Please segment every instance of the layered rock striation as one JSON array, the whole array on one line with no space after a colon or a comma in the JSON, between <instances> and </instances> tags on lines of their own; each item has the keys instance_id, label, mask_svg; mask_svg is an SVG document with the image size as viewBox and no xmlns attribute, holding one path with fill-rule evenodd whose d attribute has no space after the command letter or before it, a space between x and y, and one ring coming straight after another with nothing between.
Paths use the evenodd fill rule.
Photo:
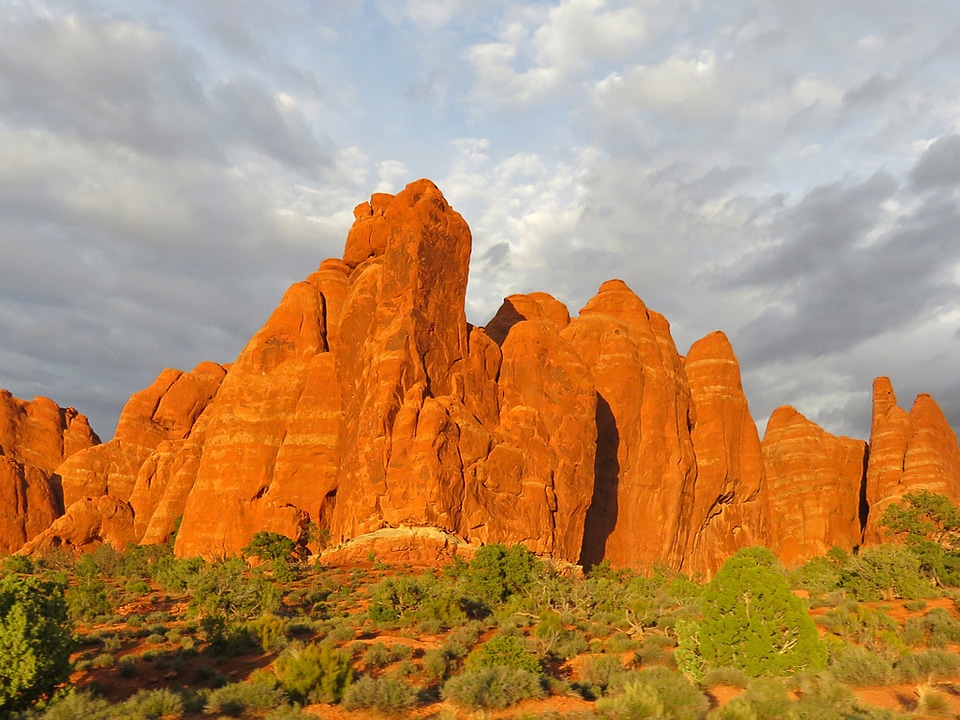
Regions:
<instances>
[{"instance_id":1,"label":"layered rock striation","mask_svg":"<svg viewBox=\"0 0 960 720\"><path fill-rule=\"evenodd\" d=\"M165 542L181 519L175 547L180 556L236 554L259 529L279 532L305 543L321 534L329 536L342 559L377 551L400 561L468 552L481 543L522 543L539 554L586 565L602 562L645 568L658 564L710 575L738 548L759 544L773 548L786 563L796 564L838 545L846 549L879 539L878 512L911 489L930 489L960 498L960 448L933 399L920 395L909 414L898 407L888 380L876 381L871 443L834 437L790 407L773 412L762 443L742 388L739 364L727 337L718 331L694 343L685 357L678 352L667 322L620 280L607 281L574 318L563 303L543 292L510 295L485 327L470 326L463 312L472 243L469 228L432 183L421 179L395 195L379 193L357 207L342 259L326 259L312 275L290 287L273 313L229 367L206 362L189 372L167 370L125 406L114 439L99 446L82 417L48 403L0 415L0 488L18 529L7 532L9 549L30 540L23 550ZM0 411L16 404L0 394Z\"/></svg>"}]
</instances>

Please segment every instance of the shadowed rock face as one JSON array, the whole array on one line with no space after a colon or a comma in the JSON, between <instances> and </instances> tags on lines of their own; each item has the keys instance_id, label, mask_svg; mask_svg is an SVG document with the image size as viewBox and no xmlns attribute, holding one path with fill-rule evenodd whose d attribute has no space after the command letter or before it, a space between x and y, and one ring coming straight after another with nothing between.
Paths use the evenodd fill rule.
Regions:
<instances>
[{"instance_id":1,"label":"shadowed rock face","mask_svg":"<svg viewBox=\"0 0 960 720\"><path fill-rule=\"evenodd\" d=\"M865 443L832 436L789 407L772 414L762 445L743 392L739 364L727 338L718 331L694 343L685 358L678 353L665 318L652 310L621 280L607 281L573 320L564 304L544 292L510 295L485 327L470 327L463 313L471 248L470 229L431 182L420 179L395 196L379 193L357 207L342 259L326 259L306 280L294 284L230 367L203 362L191 372L165 371L125 406L114 440L100 446L82 417L39 398L31 407L0 393L0 507L10 510L0 534L11 549L31 539L23 551L167 540L182 516L175 550L181 555L236 554L258 530L277 531L306 543L311 523L343 546L329 557L343 561L373 551L408 560L466 554L479 543L522 543L539 554L588 565L602 561L648 569L655 563L709 576L738 548L758 544L770 547L788 564L797 564L836 545L848 549L878 538L875 521L883 507L913 488L960 496L960 448L933 399L920 395L909 414L898 407L888 380L877 379L869 465Z\"/></svg>"},{"instance_id":2,"label":"shadowed rock face","mask_svg":"<svg viewBox=\"0 0 960 720\"><path fill-rule=\"evenodd\" d=\"M690 395L682 362L663 316L648 310L641 300L620 280L607 281L563 332L589 368L597 386L600 414L595 420L605 435L598 435L595 494L581 559L588 564L607 558L615 564L648 566L658 562L679 565L685 540L681 515L681 499L691 492L697 469L690 434Z\"/></svg>"}]
</instances>

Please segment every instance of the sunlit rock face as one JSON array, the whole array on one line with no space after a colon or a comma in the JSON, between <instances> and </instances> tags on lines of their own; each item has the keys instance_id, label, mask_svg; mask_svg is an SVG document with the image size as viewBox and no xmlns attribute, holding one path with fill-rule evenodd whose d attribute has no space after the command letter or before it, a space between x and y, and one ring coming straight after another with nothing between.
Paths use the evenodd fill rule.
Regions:
<instances>
[{"instance_id":1,"label":"sunlit rock face","mask_svg":"<svg viewBox=\"0 0 960 720\"><path fill-rule=\"evenodd\" d=\"M960 452L956 436L936 402L929 395L921 394L917 396L909 413L899 407L890 379L878 376L873 385L873 411L870 439L870 452L866 475L865 499L869 507L869 518L866 526L865 541L878 543L883 537L880 521L885 508L909 492L924 490L943 494L956 501L960 498Z\"/></svg>"},{"instance_id":2,"label":"sunlit rock face","mask_svg":"<svg viewBox=\"0 0 960 720\"><path fill-rule=\"evenodd\" d=\"M48 398L38 397L31 401L20 400L5 390L0 390L0 553L11 553L44 530L64 511L63 493L57 469L68 457L99 444L99 439L90 427L87 418L72 408L62 408Z\"/></svg>"},{"instance_id":3,"label":"sunlit rock face","mask_svg":"<svg viewBox=\"0 0 960 720\"><path fill-rule=\"evenodd\" d=\"M356 208L342 258L324 260L306 279L292 285L231 366L203 362L191 371L166 370L125 405L114 439L101 445L82 416L40 398L29 405L0 392L0 502L6 510L0 543L32 553L56 546L81 550L102 543L164 543L179 525L175 547L180 556L237 554L258 530L276 531L304 543L326 535L342 561L362 554L435 561L489 543L521 543L542 555L589 566L602 561L646 570L659 565L709 577L742 546L765 545L791 566L838 546L847 549L880 539L877 518L886 506L913 488L960 496L960 448L943 415L929 396L920 395L909 414L898 407L888 379L876 380L871 444L832 436L790 407L772 413L762 443L745 397L737 357L723 332L710 333L680 355L667 322L621 280L608 280L574 318L562 302L543 291L509 295L484 328L467 324L464 309L471 250L471 230L432 182L420 179L395 195L377 193Z\"/></svg>"},{"instance_id":4,"label":"sunlit rock face","mask_svg":"<svg viewBox=\"0 0 960 720\"><path fill-rule=\"evenodd\" d=\"M862 512L860 491L863 481L866 455L866 442L831 435L791 407L780 407L770 416L763 442L770 513L770 545L785 564L794 565L825 554L833 545L848 551L861 544L862 526Z\"/></svg>"}]
</instances>

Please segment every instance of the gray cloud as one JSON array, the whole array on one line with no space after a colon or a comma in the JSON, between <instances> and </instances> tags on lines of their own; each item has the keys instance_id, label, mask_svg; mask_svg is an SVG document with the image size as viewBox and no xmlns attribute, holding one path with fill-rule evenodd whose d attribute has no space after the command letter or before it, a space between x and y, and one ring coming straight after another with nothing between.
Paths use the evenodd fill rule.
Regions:
<instances>
[{"instance_id":1,"label":"gray cloud","mask_svg":"<svg viewBox=\"0 0 960 720\"><path fill-rule=\"evenodd\" d=\"M960 135L951 135L938 138L922 155L911 173L911 178L914 184L920 189L928 189L942 187L951 187L960 184Z\"/></svg>"},{"instance_id":2,"label":"gray cloud","mask_svg":"<svg viewBox=\"0 0 960 720\"><path fill-rule=\"evenodd\" d=\"M755 258L733 271L724 284L764 289L768 306L742 330L742 354L751 362L810 357L845 351L879 333L898 330L946 306L957 305L957 287L948 270L960 257L955 235L960 217L956 204L928 199L877 239L869 239L869 234L881 223L883 203L894 195L897 183L888 175L876 175L860 184L848 187L833 186L817 188L779 220L785 238L779 245L759 251Z\"/></svg>"}]
</instances>

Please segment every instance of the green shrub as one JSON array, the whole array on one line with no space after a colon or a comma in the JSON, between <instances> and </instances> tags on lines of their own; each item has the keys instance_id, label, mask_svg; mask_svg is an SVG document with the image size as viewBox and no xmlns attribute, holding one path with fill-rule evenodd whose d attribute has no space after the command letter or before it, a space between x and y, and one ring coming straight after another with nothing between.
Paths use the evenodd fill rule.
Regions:
<instances>
[{"instance_id":1,"label":"green shrub","mask_svg":"<svg viewBox=\"0 0 960 720\"><path fill-rule=\"evenodd\" d=\"M105 668L114 666L116 663L116 659L114 655L109 653L101 653L93 658L92 663L93 667L100 668Z\"/></svg>"},{"instance_id":2,"label":"green shrub","mask_svg":"<svg viewBox=\"0 0 960 720\"><path fill-rule=\"evenodd\" d=\"M11 555L3 558L0 562L0 570L5 573L24 574L32 574L34 571L34 562L27 556L15 555Z\"/></svg>"},{"instance_id":3,"label":"green shrub","mask_svg":"<svg viewBox=\"0 0 960 720\"><path fill-rule=\"evenodd\" d=\"M394 661L395 657L387 646L382 641L369 645L363 655L362 660L368 667L379 668L385 667Z\"/></svg>"},{"instance_id":4,"label":"green shrub","mask_svg":"<svg viewBox=\"0 0 960 720\"><path fill-rule=\"evenodd\" d=\"M770 719L777 718L786 718L791 702L788 694L781 680L774 678L755 678L749 682L743 696L744 702L748 703L758 718Z\"/></svg>"},{"instance_id":5,"label":"green shrub","mask_svg":"<svg viewBox=\"0 0 960 720\"><path fill-rule=\"evenodd\" d=\"M142 580L134 580L127 583L124 588L125 592L131 595L142 596L152 591L149 584Z\"/></svg>"},{"instance_id":6,"label":"green shrub","mask_svg":"<svg viewBox=\"0 0 960 720\"><path fill-rule=\"evenodd\" d=\"M919 687L919 696L916 711L918 714L927 716L932 715L950 716L950 704L947 696L926 685Z\"/></svg>"},{"instance_id":7,"label":"green shrub","mask_svg":"<svg viewBox=\"0 0 960 720\"><path fill-rule=\"evenodd\" d=\"M424 654L422 664L425 673L429 679L437 681L445 679L449 668L449 662L446 654L442 650L434 649L429 649Z\"/></svg>"},{"instance_id":8,"label":"green shrub","mask_svg":"<svg viewBox=\"0 0 960 720\"><path fill-rule=\"evenodd\" d=\"M117 714L127 720L174 720L183 716L184 708L182 699L178 694L166 689L158 689L156 690L142 690L121 705Z\"/></svg>"},{"instance_id":9,"label":"green shrub","mask_svg":"<svg viewBox=\"0 0 960 720\"><path fill-rule=\"evenodd\" d=\"M412 707L417 703L418 691L403 681L393 677L375 679L368 675L363 675L360 679L351 685L343 695L343 705L348 710L367 709L389 714L395 714Z\"/></svg>"},{"instance_id":10,"label":"green shrub","mask_svg":"<svg viewBox=\"0 0 960 720\"><path fill-rule=\"evenodd\" d=\"M317 716L309 713L305 713L299 705L282 705L264 716L264 720L314 720Z\"/></svg>"},{"instance_id":11,"label":"green shrub","mask_svg":"<svg viewBox=\"0 0 960 720\"><path fill-rule=\"evenodd\" d=\"M894 543L886 543L865 548L857 555L852 557L841 575L841 584L861 601L902 599L916 599L930 596L932 589L930 582L921 573L920 560L908 547Z\"/></svg>"},{"instance_id":12,"label":"green shrub","mask_svg":"<svg viewBox=\"0 0 960 720\"><path fill-rule=\"evenodd\" d=\"M895 665L895 671L898 678L901 682L911 682L937 680L955 676L960 670L960 656L944 650L932 649L916 653L910 654L900 659Z\"/></svg>"},{"instance_id":13,"label":"green shrub","mask_svg":"<svg viewBox=\"0 0 960 720\"><path fill-rule=\"evenodd\" d=\"M585 662L582 669L580 686L585 696L589 699L594 699L605 695L610 687L615 685L627 672L618 658L611 655L595 655L588 658Z\"/></svg>"},{"instance_id":14,"label":"green shrub","mask_svg":"<svg viewBox=\"0 0 960 720\"><path fill-rule=\"evenodd\" d=\"M493 607L503 602L512 595L521 593L529 587L535 578L543 573L543 563L523 545L517 545L507 548L500 544L492 544L481 547L469 564L467 579L470 590L489 606Z\"/></svg>"},{"instance_id":15,"label":"green shrub","mask_svg":"<svg viewBox=\"0 0 960 720\"><path fill-rule=\"evenodd\" d=\"M401 660L406 660L412 658L416 654L416 650L413 646L403 643L393 643L389 649L394 658Z\"/></svg>"},{"instance_id":16,"label":"green shrub","mask_svg":"<svg viewBox=\"0 0 960 720\"><path fill-rule=\"evenodd\" d=\"M705 672L702 679L702 685L706 687L724 686L733 687L745 688L749 682L750 679L741 669L726 667L714 668Z\"/></svg>"},{"instance_id":17,"label":"green shrub","mask_svg":"<svg viewBox=\"0 0 960 720\"><path fill-rule=\"evenodd\" d=\"M960 623L950 615L948 611L942 608L933 608L921 619L926 633L926 642L930 647L943 648L949 643L960 642Z\"/></svg>"},{"instance_id":18,"label":"green shrub","mask_svg":"<svg viewBox=\"0 0 960 720\"><path fill-rule=\"evenodd\" d=\"M0 579L0 705L0 711L24 707L42 698L48 697L61 683L66 681L71 671L70 655L73 645L67 607L62 585L45 581L33 576L9 575Z\"/></svg>"},{"instance_id":19,"label":"green shrub","mask_svg":"<svg viewBox=\"0 0 960 720\"><path fill-rule=\"evenodd\" d=\"M558 613L546 609L541 612L539 623L535 627L532 634L539 640L541 656L551 656L556 658L565 659L573 657L585 650L587 646L586 637L580 629L566 629L563 619Z\"/></svg>"},{"instance_id":20,"label":"green shrub","mask_svg":"<svg viewBox=\"0 0 960 720\"><path fill-rule=\"evenodd\" d=\"M266 652L281 647L286 639L286 624L284 620L270 613L267 613L258 618L246 622L246 628L257 640L261 648Z\"/></svg>"},{"instance_id":21,"label":"green shrub","mask_svg":"<svg viewBox=\"0 0 960 720\"><path fill-rule=\"evenodd\" d=\"M368 611L369 618L377 624L386 625L405 622L416 619L418 611L425 597L426 593L417 577L400 576L385 579L371 589L371 599Z\"/></svg>"},{"instance_id":22,"label":"green shrub","mask_svg":"<svg viewBox=\"0 0 960 720\"><path fill-rule=\"evenodd\" d=\"M697 627L692 621L678 622L677 629L678 642L677 663L684 671L696 677L705 669L720 667L737 667L753 678L762 674L781 675L799 670L822 670L827 660L827 647L819 640L816 628L799 599L793 595L774 555L764 547L744 548L727 560L701 595L702 620ZM703 668L696 666L702 660Z\"/></svg>"},{"instance_id":23,"label":"green shrub","mask_svg":"<svg viewBox=\"0 0 960 720\"><path fill-rule=\"evenodd\" d=\"M444 642L442 646L443 651L451 657L456 658L460 658L465 657L478 642L482 629L482 624L476 621L472 621L451 632Z\"/></svg>"},{"instance_id":24,"label":"green shrub","mask_svg":"<svg viewBox=\"0 0 960 720\"><path fill-rule=\"evenodd\" d=\"M136 677L139 673L139 666L136 661L128 657L121 659L117 665L117 672L120 678L129 679Z\"/></svg>"},{"instance_id":25,"label":"green shrub","mask_svg":"<svg viewBox=\"0 0 960 720\"><path fill-rule=\"evenodd\" d=\"M225 715L231 717L240 717L251 711L263 711L278 707L288 700L283 690L274 683L259 677L256 681L237 683L225 685L211 692L204 708L204 713L210 715Z\"/></svg>"},{"instance_id":26,"label":"green shrub","mask_svg":"<svg viewBox=\"0 0 960 720\"><path fill-rule=\"evenodd\" d=\"M850 689L829 672L822 672L814 675L805 676L799 684L800 698L793 706L790 720L855 720L876 717L873 712L862 710L856 697Z\"/></svg>"},{"instance_id":27,"label":"green shrub","mask_svg":"<svg viewBox=\"0 0 960 720\"><path fill-rule=\"evenodd\" d=\"M638 650L641 644L640 641L634 639L625 633L618 631L612 635L606 642L606 650L611 653L616 654Z\"/></svg>"},{"instance_id":28,"label":"green shrub","mask_svg":"<svg viewBox=\"0 0 960 720\"><path fill-rule=\"evenodd\" d=\"M344 691L353 681L353 672L350 653L341 649L336 649L329 641L325 643L305 645L294 643L281 653L276 662L276 673L281 686L297 701L335 702L339 701Z\"/></svg>"},{"instance_id":29,"label":"green shrub","mask_svg":"<svg viewBox=\"0 0 960 720\"><path fill-rule=\"evenodd\" d=\"M539 677L535 674L526 670L501 666L494 667L476 667L449 679L443 686L442 694L444 698L468 707L483 709L499 709L507 707L529 698L542 698L545 693Z\"/></svg>"},{"instance_id":30,"label":"green shrub","mask_svg":"<svg viewBox=\"0 0 960 720\"><path fill-rule=\"evenodd\" d=\"M182 592L187 589L192 577L197 574L206 563L203 559L198 557L179 559L171 557L164 557L157 560L150 568L152 579L169 592Z\"/></svg>"},{"instance_id":31,"label":"green shrub","mask_svg":"<svg viewBox=\"0 0 960 720\"><path fill-rule=\"evenodd\" d=\"M198 571L188 578L188 588L192 595L191 606L203 616L218 616L233 620L249 619L264 613L273 612L281 605L280 590L260 573L248 573L248 565L240 558L229 558L201 565Z\"/></svg>"},{"instance_id":32,"label":"green shrub","mask_svg":"<svg viewBox=\"0 0 960 720\"><path fill-rule=\"evenodd\" d=\"M43 720L114 720L116 716L115 709L103 698L96 697L88 692L80 692L76 693L70 693L59 699L52 702L41 716ZM38 717L34 714L29 714L24 717Z\"/></svg>"},{"instance_id":33,"label":"green shrub","mask_svg":"<svg viewBox=\"0 0 960 720\"><path fill-rule=\"evenodd\" d=\"M466 667L471 668L500 666L520 669L537 674L541 671L540 662L535 655L526 649L523 639L518 636L499 633L469 654Z\"/></svg>"},{"instance_id":34,"label":"green shrub","mask_svg":"<svg viewBox=\"0 0 960 720\"><path fill-rule=\"evenodd\" d=\"M695 686L683 676L663 668L652 668L633 675L620 694L600 699L597 703L597 711L604 717L631 720L645 718L661 720L691 720L702 717L708 707L707 697Z\"/></svg>"},{"instance_id":35,"label":"green shrub","mask_svg":"<svg viewBox=\"0 0 960 720\"><path fill-rule=\"evenodd\" d=\"M894 672L892 663L884 656L858 645L844 645L835 650L830 665L830 671L840 681L854 686L887 685L893 678Z\"/></svg>"},{"instance_id":36,"label":"green shrub","mask_svg":"<svg viewBox=\"0 0 960 720\"><path fill-rule=\"evenodd\" d=\"M810 560L792 573L792 580L795 587L806 590L812 597L823 595L837 589L840 583L841 567L826 557L818 557Z\"/></svg>"},{"instance_id":37,"label":"green shrub","mask_svg":"<svg viewBox=\"0 0 960 720\"><path fill-rule=\"evenodd\" d=\"M77 578L76 585L68 589L66 593L66 599L69 616L74 622L90 621L102 616L112 614L112 608L107 596L106 585L100 578L82 577Z\"/></svg>"},{"instance_id":38,"label":"green shrub","mask_svg":"<svg viewBox=\"0 0 960 720\"><path fill-rule=\"evenodd\" d=\"M258 531L247 545L241 551L244 557L255 557L265 563L272 571L274 579L280 582L290 582L296 579L297 573L296 566L300 559L296 552L298 548L295 542L288 537L278 533L265 531Z\"/></svg>"}]
</instances>

